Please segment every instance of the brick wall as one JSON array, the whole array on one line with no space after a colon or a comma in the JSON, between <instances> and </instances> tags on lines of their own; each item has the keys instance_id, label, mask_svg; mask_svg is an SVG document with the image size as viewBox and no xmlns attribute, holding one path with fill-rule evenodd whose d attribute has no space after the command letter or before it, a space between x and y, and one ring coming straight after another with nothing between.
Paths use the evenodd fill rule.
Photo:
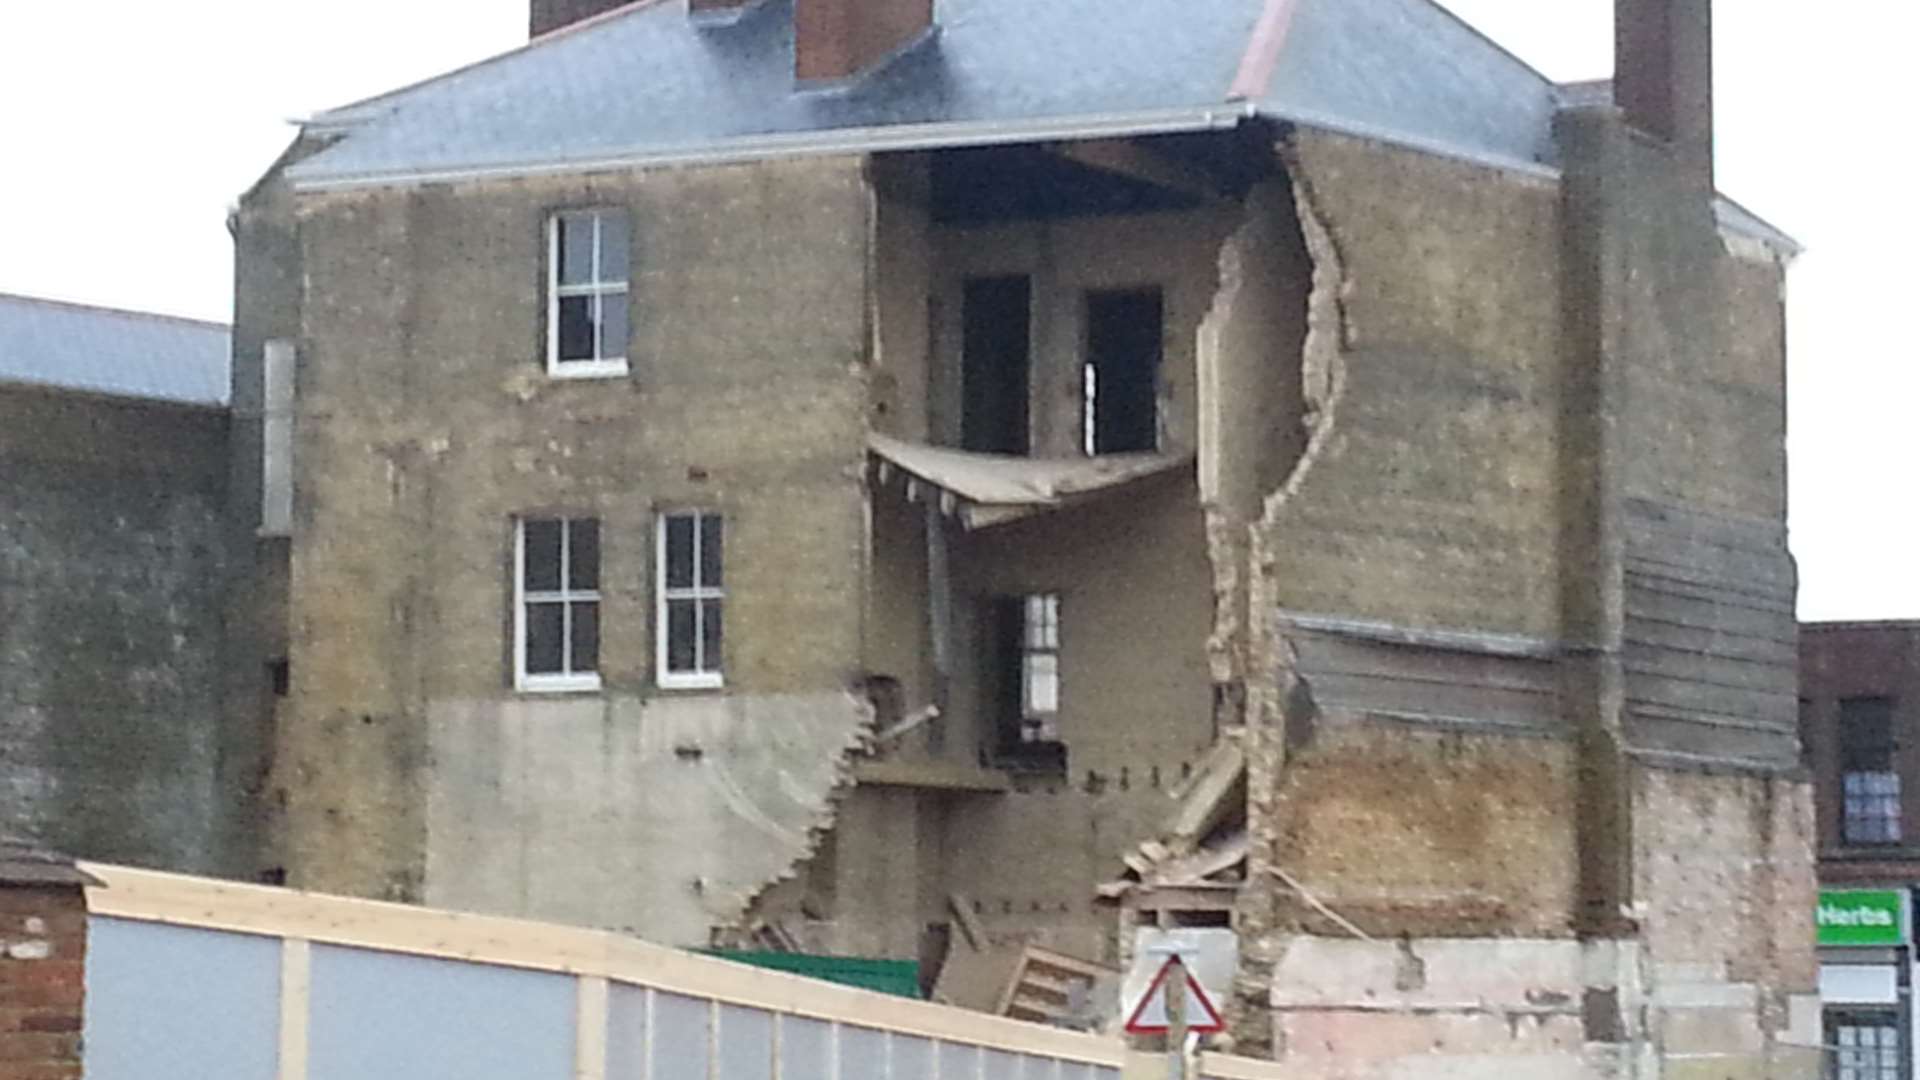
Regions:
<instances>
[{"instance_id":1,"label":"brick wall","mask_svg":"<svg viewBox=\"0 0 1920 1080\"><path fill-rule=\"evenodd\" d=\"M0 844L0 1075L10 1080L76 1080L83 1075L81 1052L87 924L84 885L88 879L64 860L19 846Z\"/></svg>"}]
</instances>

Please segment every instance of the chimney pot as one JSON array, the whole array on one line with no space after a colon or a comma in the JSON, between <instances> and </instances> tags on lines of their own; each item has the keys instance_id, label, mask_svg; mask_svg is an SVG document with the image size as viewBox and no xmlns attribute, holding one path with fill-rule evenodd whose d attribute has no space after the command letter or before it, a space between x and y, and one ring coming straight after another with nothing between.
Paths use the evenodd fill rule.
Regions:
<instances>
[{"instance_id":1,"label":"chimney pot","mask_svg":"<svg viewBox=\"0 0 1920 1080\"><path fill-rule=\"evenodd\" d=\"M1615 61L1614 96L1629 125L1670 143L1683 169L1710 189L1713 185L1713 152L1711 0L1615 0Z\"/></svg>"}]
</instances>

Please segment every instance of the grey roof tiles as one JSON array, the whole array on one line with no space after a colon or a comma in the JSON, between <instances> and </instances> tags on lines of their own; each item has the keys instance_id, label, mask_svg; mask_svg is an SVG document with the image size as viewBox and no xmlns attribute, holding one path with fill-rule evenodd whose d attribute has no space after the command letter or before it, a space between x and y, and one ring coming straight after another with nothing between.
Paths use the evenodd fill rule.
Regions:
<instances>
[{"instance_id":1,"label":"grey roof tiles","mask_svg":"<svg viewBox=\"0 0 1920 1080\"><path fill-rule=\"evenodd\" d=\"M697 25L677 0L638 3L454 73L317 117L313 130L343 130L347 137L289 170L296 183L317 184L696 156L722 157L758 145L781 149L924 132L928 146L990 140L994 131L1018 133L1038 124L1132 122L1144 130L1156 116L1175 129L1248 114L1334 127L1503 162L1538 163L1549 153L1554 85L1429 0L1298 0L1282 35L1257 34L1270 0L939 0L935 34L866 79L832 90L796 89L793 76L791 0L766 0L731 25ZM1275 43L1279 53L1251 69L1270 75L1259 93L1235 84L1249 53Z\"/></svg>"},{"instance_id":2,"label":"grey roof tiles","mask_svg":"<svg viewBox=\"0 0 1920 1080\"><path fill-rule=\"evenodd\" d=\"M228 401L230 344L228 326L147 313L101 308L0 293L0 383L21 383L78 391L194 405L221 406Z\"/></svg>"}]
</instances>

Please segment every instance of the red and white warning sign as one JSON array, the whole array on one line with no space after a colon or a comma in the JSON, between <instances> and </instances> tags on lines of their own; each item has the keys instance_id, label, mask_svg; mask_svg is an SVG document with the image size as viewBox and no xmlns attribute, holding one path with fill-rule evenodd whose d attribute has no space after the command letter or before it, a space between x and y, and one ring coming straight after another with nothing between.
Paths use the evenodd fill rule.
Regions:
<instances>
[{"instance_id":1,"label":"red and white warning sign","mask_svg":"<svg viewBox=\"0 0 1920 1080\"><path fill-rule=\"evenodd\" d=\"M1184 1013L1188 1032L1205 1033L1224 1031L1225 1025L1220 1013L1200 983L1176 955L1170 955L1151 981L1145 993L1131 1012L1124 1029L1130 1035L1163 1034L1169 1031L1168 997L1169 981L1177 964L1185 983Z\"/></svg>"}]
</instances>

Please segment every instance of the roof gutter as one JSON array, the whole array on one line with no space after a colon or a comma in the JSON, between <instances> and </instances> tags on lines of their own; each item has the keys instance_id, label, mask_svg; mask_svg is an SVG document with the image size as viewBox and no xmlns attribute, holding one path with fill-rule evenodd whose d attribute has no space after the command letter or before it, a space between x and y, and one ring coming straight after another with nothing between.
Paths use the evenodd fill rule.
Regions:
<instances>
[{"instance_id":1,"label":"roof gutter","mask_svg":"<svg viewBox=\"0 0 1920 1080\"><path fill-rule=\"evenodd\" d=\"M733 164L788 157L876 153L1186 133L1234 128L1259 114L1254 102L1225 102L1198 108L1046 118L1013 123L946 123L854 128L827 131L747 136L720 143L707 142L594 157L508 162L486 165L303 176L298 166L288 174L295 192L320 192L444 182L526 178L559 174L662 166Z\"/></svg>"}]
</instances>

